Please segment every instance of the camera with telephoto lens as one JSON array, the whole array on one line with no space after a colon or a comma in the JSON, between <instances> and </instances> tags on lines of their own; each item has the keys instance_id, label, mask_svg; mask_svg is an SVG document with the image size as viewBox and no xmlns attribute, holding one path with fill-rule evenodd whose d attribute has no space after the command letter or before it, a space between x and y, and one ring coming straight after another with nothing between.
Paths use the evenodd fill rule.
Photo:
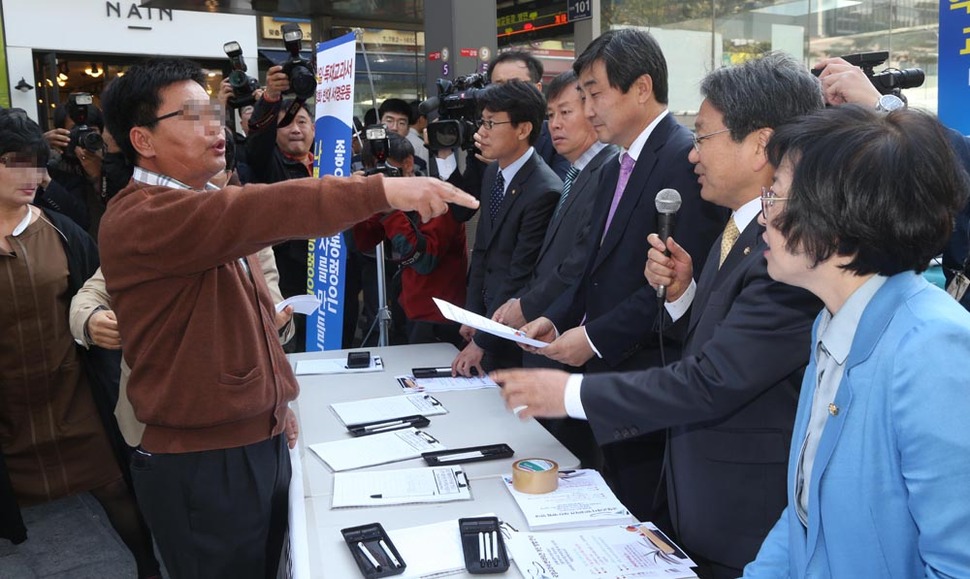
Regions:
<instances>
[{"instance_id":1,"label":"camera with telephoto lens","mask_svg":"<svg viewBox=\"0 0 970 579\"><path fill-rule=\"evenodd\" d=\"M241 46L235 41L231 41L224 44L224 50L229 58L232 70L227 79L233 91L233 96L228 99L227 104L231 107L238 108L253 105L255 101L254 92L259 86L258 80L247 75L248 68L243 59Z\"/></svg>"},{"instance_id":2,"label":"camera with telephoto lens","mask_svg":"<svg viewBox=\"0 0 970 579\"><path fill-rule=\"evenodd\" d=\"M69 157L75 157L75 147L80 147L93 153L102 151L104 147L104 141L99 131L95 128L88 125L89 107L93 105L93 96L89 93L79 92L68 95L67 108L68 115L75 124L70 131L70 142L64 154Z\"/></svg>"},{"instance_id":3,"label":"camera with telephoto lens","mask_svg":"<svg viewBox=\"0 0 970 579\"><path fill-rule=\"evenodd\" d=\"M363 132L365 138L364 145L367 151L362 151L362 157L366 158L369 156L373 161L375 166L365 170L365 175L382 174L389 177L398 177L402 176L401 170L397 167L387 164L387 160L390 148L390 143L386 127L383 124L367 126Z\"/></svg>"},{"instance_id":4,"label":"camera with telephoto lens","mask_svg":"<svg viewBox=\"0 0 970 579\"><path fill-rule=\"evenodd\" d=\"M477 129L476 121L481 117L477 101L477 95L487 84L487 77L481 73L460 76L453 81L442 78L436 81L438 96L429 98L419 105L419 111L425 115L436 109L439 119L427 126L429 148L434 151L459 147L469 152L475 148L474 135Z\"/></svg>"},{"instance_id":5,"label":"camera with telephoto lens","mask_svg":"<svg viewBox=\"0 0 970 579\"><path fill-rule=\"evenodd\" d=\"M293 23L282 24L281 28L285 48L289 54L288 59L283 66L282 72L287 75L291 87L287 92L295 95L296 99L303 101L310 99L315 94L317 83L311 62L300 57L303 36L302 31L298 25Z\"/></svg>"},{"instance_id":6,"label":"camera with telephoto lens","mask_svg":"<svg viewBox=\"0 0 970 579\"><path fill-rule=\"evenodd\" d=\"M887 51L881 51L846 55L841 58L854 66L861 68L874 87L883 95L890 95L901 96L901 90L919 87L925 82L925 74L923 70L918 68L899 69L888 68L877 73L873 71L875 67L881 65L887 60L889 55ZM817 77L824 68L811 70Z\"/></svg>"}]
</instances>

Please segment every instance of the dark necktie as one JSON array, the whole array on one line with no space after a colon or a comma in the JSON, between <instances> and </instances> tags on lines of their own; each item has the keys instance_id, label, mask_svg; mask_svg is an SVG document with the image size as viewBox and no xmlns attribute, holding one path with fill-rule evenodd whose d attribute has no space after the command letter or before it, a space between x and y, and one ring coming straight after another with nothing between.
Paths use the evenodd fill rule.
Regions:
<instances>
[{"instance_id":1,"label":"dark necktie","mask_svg":"<svg viewBox=\"0 0 970 579\"><path fill-rule=\"evenodd\" d=\"M496 178L491 193L489 206L490 218L494 222L498 213L504 198L505 188L505 184L503 174L500 169L497 173Z\"/></svg>"},{"instance_id":2,"label":"dark necktie","mask_svg":"<svg viewBox=\"0 0 970 579\"><path fill-rule=\"evenodd\" d=\"M567 171L563 184L561 195L554 213L553 220L557 218L564 205L567 198L570 192L573 182L580 172L578 168L572 165L571 165Z\"/></svg>"}]
</instances>

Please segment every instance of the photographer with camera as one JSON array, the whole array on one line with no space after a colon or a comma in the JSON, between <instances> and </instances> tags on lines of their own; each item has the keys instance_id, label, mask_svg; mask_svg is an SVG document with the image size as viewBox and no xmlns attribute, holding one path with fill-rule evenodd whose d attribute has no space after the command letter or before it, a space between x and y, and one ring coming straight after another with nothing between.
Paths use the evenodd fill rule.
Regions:
<instances>
[{"instance_id":1,"label":"photographer with camera","mask_svg":"<svg viewBox=\"0 0 970 579\"><path fill-rule=\"evenodd\" d=\"M378 110L380 121L391 131L406 139L409 139L410 127L412 123L412 110L411 105L402 99L396 98L389 98L382 103ZM427 174L427 161L418 157L415 149L414 159L413 160L421 174Z\"/></svg>"},{"instance_id":2,"label":"photographer with camera","mask_svg":"<svg viewBox=\"0 0 970 579\"><path fill-rule=\"evenodd\" d=\"M270 184L288 180L312 176L314 158L312 153L315 131L312 113L305 105L299 105L290 123L282 123L297 100L291 97L283 98L283 94L291 91L290 80L281 64L268 69L265 91L254 106L245 147L247 161L253 182ZM280 275L280 289L284 297L306 294L307 240L292 240L275 245L274 250ZM288 344L288 351L305 351L305 318L296 317L297 337Z\"/></svg>"},{"instance_id":3,"label":"photographer with camera","mask_svg":"<svg viewBox=\"0 0 970 579\"><path fill-rule=\"evenodd\" d=\"M465 302L465 280L468 267L465 227L448 212L423 223L412 214L400 211L394 211L387 213L379 213L353 227L353 235L358 248L370 249L386 240L392 249L386 253L399 268L394 277L400 280L400 291L398 301L406 318L405 329L409 344L443 342L450 343L461 349L464 342L459 333L458 326L443 317L431 298L436 297L458 305ZM396 168L402 177L414 176L414 149L409 141L395 133L387 133L386 168ZM366 140L362 152L364 165L370 172L379 164Z\"/></svg>"},{"instance_id":4,"label":"photographer with camera","mask_svg":"<svg viewBox=\"0 0 970 579\"><path fill-rule=\"evenodd\" d=\"M874 107L878 110L887 111L905 108L905 102L893 94L884 94L876 85L880 80L872 81L871 66L866 70L849 62L847 58L855 60L866 55L852 55L857 57L838 57L823 59L814 66L813 71L818 74L827 104L834 106L846 104L857 104ZM943 252L943 271L947 284L947 289L966 309L970 310L970 257L970 203L957 215L953 233ZM966 171L970 172L970 138L950 128L944 128L960 163ZM919 69L911 69L904 71L894 71L898 76L900 72L905 74L904 81L914 77L922 78L914 72ZM909 88L914 85L910 84L901 88Z\"/></svg>"},{"instance_id":5,"label":"photographer with camera","mask_svg":"<svg viewBox=\"0 0 970 579\"><path fill-rule=\"evenodd\" d=\"M63 213L96 238L101 217L111 196L127 183L130 170L110 136L104 133L104 123L100 109L93 104L92 94L79 92L70 94L66 105L55 110L54 120L56 128L43 134L51 148L61 154L54 156L48 166L48 177L41 182L34 204Z\"/></svg>"}]
</instances>

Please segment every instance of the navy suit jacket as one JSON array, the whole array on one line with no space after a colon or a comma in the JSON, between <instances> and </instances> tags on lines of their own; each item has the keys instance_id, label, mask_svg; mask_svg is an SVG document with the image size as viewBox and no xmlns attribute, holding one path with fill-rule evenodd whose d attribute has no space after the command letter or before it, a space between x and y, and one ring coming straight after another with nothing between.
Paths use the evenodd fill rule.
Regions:
<instances>
[{"instance_id":1,"label":"navy suit jacket","mask_svg":"<svg viewBox=\"0 0 970 579\"><path fill-rule=\"evenodd\" d=\"M695 264L703 263L714 239L720 234L727 215L726 211L702 200L693 166L687 159L693 140L689 131L668 114L655 128L642 149L605 238L603 232L619 174L619 161L605 167L591 219L591 235L595 245L602 238L602 245L594 246L583 277L545 311L560 332L579 325L585 314L587 334L603 358L594 357L587 364L587 371L639 369L659 364L658 343L653 327L657 316L657 300L655 290L645 281L644 272L649 245L646 237L657 229L656 193L665 188L675 188L683 197L675 237L693 257Z\"/></svg>"},{"instance_id":2,"label":"navy suit jacket","mask_svg":"<svg viewBox=\"0 0 970 579\"><path fill-rule=\"evenodd\" d=\"M498 168L497 161L489 165L483 177L480 215L470 263L466 309L490 318L498 308L517 293L530 279L544 236L547 226L559 197L562 182L534 151L507 186L504 199L494 221L490 217L488 209ZM484 349L492 351L499 349L505 340L478 331L474 342Z\"/></svg>"},{"instance_id":3,"label":"navy suit jacket","mask_svg":"<svg viewBox=\"0 0 970 579\"><path fill-rule=\"evenodd\" d=\"M615 146L607 146L594 156L577 176L562 207L549 223L531 280L519 295L521 308L526 319L530 321L540 316L545 308L582 275L588 261L588 255L591 249L590 236L590 219L594 200L601 180L603 168L615 161L618 150Z\"/></svg>"},{"instance_id":4,"label":"navy suit jacket","mask_svg":"<svg viewBox=\"0 0 970 579\"><path fill-rule=\"evenodd\" d=\"M674 529L685 548L707 559L738 569L754 558L761 543L786 504L785 483L786 465L802 373L809 357L811 327L822 304L808 292L773 281L767 273L761 227L753 220L742 232L722 267L718 269L719 249L711 249L688 316L677 322L686 324L686 339L683 359L666 367L625 374L585 375L580 397L597 440L603 444L669 428L666 468L668 497Z\"/></svg>"}]
</instances>

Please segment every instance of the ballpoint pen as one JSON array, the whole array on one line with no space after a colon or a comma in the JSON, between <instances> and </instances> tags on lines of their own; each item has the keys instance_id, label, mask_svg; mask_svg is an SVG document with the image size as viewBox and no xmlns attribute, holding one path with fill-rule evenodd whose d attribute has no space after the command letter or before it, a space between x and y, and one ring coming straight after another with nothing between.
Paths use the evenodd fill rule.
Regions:
<instances>
[{"instance_id":1,"label":"ballpoint pen","mask_svg":"<svg viewBox=\"0 0 970 579\"><path fill-rule=\"evenodd\" d=\"M393 421L365 426L363 428L364 431L378 430L386 428L391 427L410 424L410 422L405 420L397 420Z\"/></svg>"},{"instance_id":2,"label":"ballpoint pen","mask_svg":"<svg viewBox=\"0 0 970 579\"><path fill-rule=\"evenodd\" d=\"M382 566L376 560L373 555L366 547L362 541L357 543L358 548L364 555L373 567L379 572L382 570Z\"/></svg>"},{"instance_id":3,"label":"ballpoint pen","mask_svg":"<svg viewBox=\"0 0 970 579\"><path fill-rule=\"evenodd\" d=\"M493 563L496 567L499 563L499 558L497 538L497 531L492 530L490 536L491 534L491 551Z\"/></svg>"},{"instance_id":4,"label":"ballpoint pen","mask_svg":"<svg viewBox=\"0 0 970 579\"><path fill-rule=\"evenodd\" d=\"M379 544L384 551L388 558L392 563L394 567L401 567L401 563L395 556L391 550L388 547L384 540L385 539L380 539Z\"/></svg>"}]
</instances>

